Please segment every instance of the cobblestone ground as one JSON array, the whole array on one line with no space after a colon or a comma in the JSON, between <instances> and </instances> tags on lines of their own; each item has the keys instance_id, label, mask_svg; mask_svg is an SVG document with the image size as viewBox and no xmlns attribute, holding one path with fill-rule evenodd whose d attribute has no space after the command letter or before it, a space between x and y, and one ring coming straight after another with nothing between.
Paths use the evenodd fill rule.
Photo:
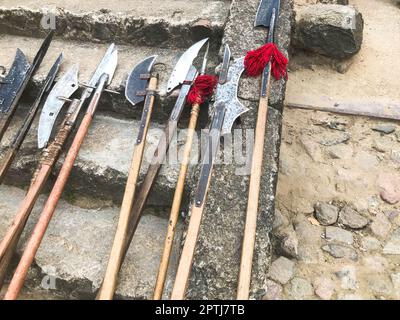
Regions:
<instances>
[{"instance_id":1,"label":"cobblestone ground","mask_svg":"<svg viewBox=\"0 0 400 320\"><path fill-rule=\"evenodd\" d=\"M283 120L283 136L277 199L277 208L273 234L275 247L274 260L270 269L266 299L400 299L400 174L400 128L397 122L376 120L364 117L348 116L286 108ZM390 1L349 1L362 12L366 23L365 37L362 52L351 60L349 70L341 75L330 66L314 64L305 67L303 58L295 56L292 61L292 69L287 97L289 101L295 97L298 89L315 91L330 83L332 99L340 99L340 92L368 93L370 87L385 88L383 96L357 96L361 100L378 101L382 98L399 102L398 90L392 80L374 77L368 72L384 67L376 53L370 54L378 39L374 32L382 23L376 13L385 11L394 23L398 23L399 9ZM398 52L386 57L392 61L398 60ZM390 46L399 47L399 42L392 42ZM394 36L389 31L387 37Z\"/></svg>"}]
</instances>

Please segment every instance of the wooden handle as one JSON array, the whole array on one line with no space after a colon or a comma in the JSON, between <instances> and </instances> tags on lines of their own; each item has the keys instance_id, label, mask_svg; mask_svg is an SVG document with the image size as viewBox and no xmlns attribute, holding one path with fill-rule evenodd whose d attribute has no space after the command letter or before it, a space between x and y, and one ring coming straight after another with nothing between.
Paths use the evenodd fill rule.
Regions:
<instances>
[{"instance_id":1,"label":"wooden handle","mask_svg":"<svg viewBox=\"0 0 400 320\"><path fill-rule=\"evenodd\" d=\"M185 294L188 284L192 266L195 250L196 245L201 224L202 217L204 209L204 203L202 207L195 207L194 205L191 211L190 221L185 242L181 255L174 285L171 296L171 300L185 300Z\"/></svg>"},{"instance_id":2,"label":"wooden handle","mask_svg":"<svg viewBox=\"0 0 400 320\"><path fill-rule=\"evenodd\" d=\"M155 98L153 94L149 97L150 101L148 115L143 134L143 138L140 143L135 146L131 167L129 173L122 204L117 228L108 263L104 279L98 295L98 300L112 300L116 289L118 274L123 260L124 252L124 244L126 240L129 221L134 200L135 192L145 147L146 138L149 126ZM156 90L157 86L157 78L151 77L149 84L149 90Z\"/></svg>"},{"instance_id":3,"label":"wooden handle","mask_svg":"<svg viewBox=\"0 0 400 320\"><path fill-rule=\"evenodd\" d=\"M191 116L188 128L188 132L183 155L182 163L175 192L168 226L167 234L164 245L164 248L160 264L154 294L154 300L161 300L163 292L172 248L175 234L176 227L179 215L184 189L191 151L200 108L199 104L194 104L192 107Z\"/></svg>"},{"instance_id":4,"label":"wooden handle","mask_svg":"<svg viewBox=\"0 0 400 320\"><path fill-rule=\"evenodd\" d=\"M51 171L52 167L45 165L43 165L38 173L34 184L32 184L23 200L13 221L0 244L0 288L1 288L11 260L30 214L35 203Z\"/></svg>"},{"instance_id":5,"label":"wooden handle","mask_svg":"<svg viewBox=\"0 0 400 320\"><path fill-rule=\"evenodd\" d=\"M3 182L7 172L10 166L14 159L16 154L16 150L12 148L9 148L6 152L6 153L2 158L0 168L0 184Z\"/></svg>"},{"instance_id":6,"label":"wooden handle","mask_svg":"<svg viewBox=\"0 0 400 320\"><path fill-rule=\"evenodd\" d=\"M83 142L92 121L92 114L88 113L84 117L72 144L69 150L61 170L47 201L29 240L16 270L4 298L6 300L15 300L18 296L21 289L24 283L26 276L31 265L49 224L68 179L81 146Z\"/></svg>"},{"instance_id":7,"label":"wooden handle","mask_svg":"<svg viewBox=\"0 0 400 320\"><path fill-rule=\"evenodd\" d=\"M239 275L237 295L237 300L248 300L249 296L251 280L252 265L256 234L258 210L260 187L261 182L263 158L265 139L265 135L268 112L268 101L270 86L270 77L269 75L268 84L268 88L266 97L260 97L256 128L254 148L253 152L251 173L249 191L247 211L242 249L241 261Z\"/></svg>"}]
</instances>

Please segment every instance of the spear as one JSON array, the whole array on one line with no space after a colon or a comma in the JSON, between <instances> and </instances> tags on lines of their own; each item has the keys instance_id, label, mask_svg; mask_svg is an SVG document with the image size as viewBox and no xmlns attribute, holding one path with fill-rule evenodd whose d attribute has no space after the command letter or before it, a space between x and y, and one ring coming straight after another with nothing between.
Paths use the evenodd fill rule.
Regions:
<instances>
[{"instance_id":1,"label":"spear","mask_svg":"<svg viewBox=\"0 0 400 320\"><path fill-rule=\"evenodd\" d=\"M85 97L90 95L94 89L94 92L85 115L80 125L55 183L46 203L37 223L34 228L25 250L18 265L4 298L6 300L14 300L17 298L26 278L29 268L31 265L55 210L71 172L74 164L94 116L99 100L106 85L110 84L114 74L117 64L117 51L113 43L107 51L94 75L96 81L94 85L90 84L84 92Z\"/></svg>"},{"instance_id":2,"label":"spear","mask_svg":"<svg viewBox=\"0 0 400 320\"><path fill-rule=\"evenodd\" d=\"M0 244L0 288L2 287L9 265L27 221L34 205L43 188L46 183L51 172L75 124L82 105L78 99L73 100L55 137L51 143L47 145L56 118L67 98L71 96L78 88L78 65L75 65L58 80L49 94L43 107L39 121L38 136L38 146L42 151L42 155L32 179L31 184L24 198L21 203L12 223L6 233Z\"/></svg>"},{"instance_id":3,"label":"spear","mask_svg":"<svg viewBox=\"0 0 400 320\"><path fill-rule=\"evenodd\" d=\"M195 195L195 199L190 212L190 220L184 245L181 255L171 297L172 300L180 300L184 299L186 290L188 283L194 255L196 243L198 238L202 218L206 203L207 196L210 186L213 168L215 160L219 147L220 139L222 135L229 134L236 119L242 114L248 110L239 101L237 97L238 83L244 69L244 58L238 59L229 67L231 54L227 44L224 51L224 57L216 91L213 116L209 132L208 140L202 161L200 177Z\"/></svg>"},{"instance_id":4,"label":"spear","mask_svg":"<svg viewBox=\"0 0 400 320\"><path fill-rule=\"evenodd\" d=\"M0 185L3 181L7 171L12 163L26 136L38 111L41 102L46 93L49 91L52 85L59 70L60 66L63 57L61 53L51 68L39 93L34 102L30 108L25 118L23 123L10 146L8 147L0 165Z\"/></svg>"},{"instance_id":5,"label":"spear","mask_svg":"<svg viewBox=\"0 0 400 320\"><path fill-rule=\"evenodd\" d=\"M134 106L143 101L145 101L138 135L136 139L132 160L131 169L130 169L120 212L119 220L104 279L98 295L98 300L112 300L116 289L118 273L123 260L124 253L123 251L126 238L130 215L135 197L136 186L139 174L144 152L147 134L153 109L158 80L158 76L150 74L158 56L152 56L145 59L135 66L128 79L126 87L126 97ZM145 91L145 96L140 93Z\"/></svg>"},{"instance_id":6,"label":"spear","mask_svg":"<svg viewBox=\"0 0 400 320\"><path fill-rule=\"evenodd\" d=\"M0 88L0 141L1 141L5 132L6 131L13 116L20 99L29 81L39 67L51 43L55 31L50 31L43 42L33 61L32 65L30 66L21 50L17 50L16 58L8 74L1 81L2 85Z\"/></svg>"},{"instance_id":7,"label":"spear","mask_svg":"<svg viewBox=\"0 0 400 320\"><path fill-rule=\"evenodd\" d=\"M195 81L188 98L188 103L192 105L191 111L191 115L188 127L188 131L183 153L183 157L177 184L175 191L173 200L163 252L159 268L154 294L154 300L160 300L164 289L165 281L175 234L176 227L183 195L184 188L192 146L195 131L200 110L200 105L204 102L206 97L212 94L213 90L216 85L216 79L212 76L205 75L209 48L209 44L208 45L204 57L200 75Z\"/></svg>"},{"instance_id":8,"label":"spear","mask_svg":"<svg viewBox=\"0 0 400 320\"><path fill-rule=\"evenodd\" d=\"M245 65L247 74L251 76L256 76L262 74L261 88L254 144L247 210L243 242L238 284L237 297L238 300L247 300L249 296L253 256L256 236L259 196L261 180L266 127L268 111L268 101L270 90L271 78L271 74L278 79L282 76L286 76L286 70L287 60L279 51L273 43L274 39L274 28L279 14L280 0L262 0L258 9L255 26L261 26L268 27L269 31L266 45L256 50L249 52L245 59Z\"/></svg>"}]
</instances>

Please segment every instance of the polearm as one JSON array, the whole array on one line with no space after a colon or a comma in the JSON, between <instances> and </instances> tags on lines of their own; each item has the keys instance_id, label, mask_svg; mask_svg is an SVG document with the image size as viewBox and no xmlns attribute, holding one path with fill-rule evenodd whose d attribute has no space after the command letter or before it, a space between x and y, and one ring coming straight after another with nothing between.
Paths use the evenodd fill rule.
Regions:
<instances>
[{"instance_id":1,"label":"polearm","mask_svg":"<svg viewBox=\"0 0 400 320\"><path fill-rule=\"evenodd\" d=\"M127 235L129 220L135 196L136 186L138 179L142 162L145 147L147 134L153 109L158 81L158 76L153 74L152 71L157 56L152 56L145 59L135 66L128 79L125 92L127 98L130 103L135 106L144 100L144 104L138 136L135 141L135 145L132 160L119 217L117 228L109 258L103 282L98 295L98 300L112 300L117 286L118 274L123 260L124 254L123 250Z\"/></svg>"},{"instance_id":2,"label":"polearm","mask_svg":"<svg viewBox=\"0 0 400 320\"><path fill-rule=\"evenodd\" d=\"M161 300L163 292L174 239L176 227L179 215L188 167L190 161L190 157L195 131L200 110L200 105L203 103L206 96L212 94L214 88L216 84L215 78L211 76L205 76L209 47L208 43L204 57L202 66L199 77L197 77L192 88L188 101L192 105L191 114L188 127L186 140L184 148L182 162L174 195L165 242L156 282L153 300ZM194 100L190 102L192 94L194 96Z\"/></svg>"},{"instance_id":3,"label":"polearm","mask_svg":"<svg viewBox=\"0 0 400 320\"><path fill-rule=\"evenodd\" d=\"M269 61L262 72L261 93L259 103L254 145L249 190L247 210L244 234L238 284L237 295L237 300L247 300L249 297L254 249L255 245L257 224L259 197L261 181L264 152L265 136L268 112L268 101L270 92L271 74L282 76L281 72L286 72L279 63L278 59L285 60L273 45L274 37L274 28L279 15L280 0L262 0L258 9L255 26L263 26L269 28L267 41L267 45L257 50L248 53L245 60L245 64L248 74L261 66L260 60ZM254 76L257 74L250 74Z\"/></svg>"},{"instance_id":4,"label":"polearm","mask_svg":"<svg viewBox=\"0 0 400 320\"><path fill-rule=\"evenodd\" d=\"M0 141L1 141L5 132L6 131L13 116L20 99L29 81L40 65L51 43L54 33L53 29L46 37L34 59L32 65L27 64L26 59L20 50L17 53L15 64L11 69L9 73L0 83L5 84L0 87ZM28 65L28 69L26 69Z\"/></svg>"},{"instance_id":5,"label":"polearm","mask_svg":"<svg viewBox=\"0 0 400 320\"><path fill-rule=\"evenodd\" d=\"M184 245L181 255L171 297L172 300L181 300L185 298L185 294L189 279L193 261L195 249L200 229L203 214L210 185L214 162L218 151L221 136L230 133L234 122L239 116L248 110L239 101L237 97L238 83L244 69L243 58L238 59L229 67L231 53L228 46L226 44L222 68L219 77L214 106L214 112L209 134L208 141L204 152L200 174L200 178L196 192L194 202L191 209L190 220Z\"/></svg>"},{"instance_id":6,"label":"polearm","mask_svg":"<svg viewBox=\"0 0 400 320\"><path fill-rule=\"evenodd\" d=\"M42 155L32 178L31 184L24 198L21 203L12 223L7 231L0 244L0 288L2 287L11 260L30 214L60 154L76 122L82 106L81 100L85 100L85 95L80 99L73 100L70 105L59 129L50 145L47 145L50 138L51 132L58 114L68 98L78 89L78 65L74 65L58 80L49 94L43 107L39 121L38 134L38 146L42 151Z\"/></svg>"},{"instance_id":7,"label":"polearm","mask_svg":"<svg viewBox=\"0 0 400 320\"><path fill-rule=\"evenodd\" d=\"M177 129L178 122L185 106L187 97L191 88L193 82L196 78L197 74L196 68L192 65L199 52L208 39L204 39L193 45L186 51L182 55L176 64L167 85L167 92L170 92L181 84L180 92L163 133L160 139L144 179L140 187L139 191L132 209L131 216L129 221L128 234L124 246L124 256L125 256L136 230L150 192L160 168L164 161L170 144Z\"/></svg>"},{"instance_id":8,"label":"polearm","mask_svg":"<svg viewBox=\"0 0 400 320\"><path fill-rule=\"evenodd\" d=\"M70 148L67 154L62 167L42 212L29 240L6 293L4 299L7 300L14 300L18 297L19 293L22 288L29 269L32 263L52 217L54 213L68 179L73 168L74 163L92 122L99 100L106 85L109 85L113 77L117 64L118 56L114 44L109 47L95 74L97 81L93 88L87 88L87 90L94 90L94 92L85 115L81 123ZM93 91L87 91L89 95Z\"/></svg>"},{"instance_id":9,"label":"polearm","mask_svg":"<svg viewBox=\"0 0 400 320\"><path fill-rule=\"evenodd\" d=\"M50 89L53 83L58 72L63 58L61 53L50 70L40 91L34 102L30 108L25 118L23 123L18 132L15 136L12 142L8 148L0 163L0 184L2 183L7 172L14 159L24 140L27 134L38 111L40 104L43 99L45 95Z\"/></svg>"}]
</instances>

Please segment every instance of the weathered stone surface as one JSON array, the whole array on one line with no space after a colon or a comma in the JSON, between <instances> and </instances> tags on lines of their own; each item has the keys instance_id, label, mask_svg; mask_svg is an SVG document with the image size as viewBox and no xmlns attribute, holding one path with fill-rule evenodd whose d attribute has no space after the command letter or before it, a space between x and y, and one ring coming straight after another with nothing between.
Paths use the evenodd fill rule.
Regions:
<instances>
[{"instance_id":1,"label":"weathered stone surface","mask_svg":"<svg viewBox=\"0 0 400 320\"><path fill-rule=\"evenodd\" d=\"M95 118L75 163L64 194L64 197L71 194L75 197L82 196L88 196L113 201L117 204L121 203L126 182L128 171L131 163L134 145L134 140L139 128L139 121L133 120L121 120L98 114ZM171 156L161 170L150 196L148 203L158 206L170 206L175 187L180 164L172 156L173 150L177 150L181 153L182 149L176 149L185 137L186 132L177 132L179 140L175 140L171 146ZM7 176L6 183L18 186L28 186L39 155L36 148L36 135L37 123L35 122L16 159ZM148 136L146 149L140 174L140 179L142 179L150 163L155 149L162 134L162 127L157 124L152 124ZM4 142L5 146L16 131L21 122L17 121L13 123ZM63 161L63 156L59 161L51 179L52 182ZM198 156L198 146L194 145L193 152L193 157ZM190 166L189 177L193 174L193 166Z\"/></svg>"},{"instance_id":2,"label":"weathered stone surface","mask_svg":"<svg viewBox=\"0 0 400 320\"><path fill-rule=\"evenodd\" d=\"M379 189L381 198L385 201L390 204L395 204L400 201L400 180L398 176L386 172L382 172L379 176L377 180L377 185Z\"/></svg>"},{"instance_id":3,"label":"weathered stone surface","mask_svg":"<svg viewBox=\"0 0 400 320\"><path fill-rule=\"evenodd\" d=\"M376 274L372 274L368 276L367 281L369 289L376 295L381 296L381 295L385 296L389 296L392 292L393 288L393 286L390 280L387 276L383 275Z\"/></svg>"},{"instance_id":4,"label":"weathered stone surface","mask_svg":"<svg viewBox=\"0 0 400 320\"><path fill-rule=\"evenodd\" d=\"M297 11L296 18L296 25L293 37L293 44L299 48L309 50L325 55L336 58L347 58L355 54L360 50L363 38L363 19L361 13L354 8L349 6L330 4L318 4L302 7Z\"/></svg>"},{"instance_id":5,"label":"weathered stone surface","mask_svg":"<svg viewBox=\"0 0 400 320\"><path fill-rule=\"evenodd\" d=\"M394 125L389 125L391 124L386 125L382 124L384 125L379 125L372 128L372 130L385 134L390 134L396 131L396 126Z\"/></svg>"},{"instance_id":6,"label":"weathered stone surface","mask_svg":"<svg viewBox=\"0 0 400 320\"><path fill-rule=\"evenodd\" d=\"M355 210L348 206L345 206L340 212L338 222L343 225L350 228L355 229L361 229L365 227L368 223L368 219L364 217L355 211Z\"/></svg>"},{"instance_id":7,"label":"weathered stone surface","mask_svg":"<svg viewBox=\"0 0 400 320\"><path fill-rule=\"evenodd\" d=\"M268 274L269 278L278 282L281 284L285 284L292 279L293 276L295 271L295 263L292 261L284 257L280 257L271 264Z\"/></svg>"},{"instance_id":8,"label":"weathered stone surface","mask_svg":"<svg viewBox=\"0 0 400 320\"><path fill-rule=\"evenodd\" d=\"M56 34L63 38L81 41L129 43L128 44L170 47L185 47L195 41L205 37L211 37L214 42L219 43L222 36L224 24L229 14L229 4L225 1L209 0L205 6L203 1L194 0L189 2L178 0L165 2L140 0L88 1L71 0L67 2L60 0L52 1L44 0L24 2L23 6L17 6L14 0L3 0L0 7L0 32L29 36L33 34L37 36L43 35L46 30L42 26L43 17L50 17L55 17ZM199 20L207 20L207 24L199 24ZM52 22L49 18L45 22Z\"/></svg>"},{"instance_id":9,"label":"weathered stone surface","mask_svg":"<svg viewBox=\"0 0 400 320\"><path fill-rule=\"evenodd\" d=\"M317 203L314 207L315 211L315 215L318 221L323 225L330 225L335 224L338 218L339 210L336 206L326 203Z\"/></svg>"},{"instance_id":10,"label":"weathered stone surface","mask_svg":"<svg viewBox=\"0 0 400 320\"><path fill-rule=\"evenodd\" d=\"M320 298L324 300L330 300L332 297L335 291L335 284L333 280L331 278L327 277L317 277L313 282L313 286L315 289L315 294Z\"/></svg>"},{"instance_id":11,"label":"weathered stone surface","mask_svg":"<svg viewBox=\"0 0 400 320\"><path fill-rule=\"evenodd\" d=\"M368 237L363 237L361 240L361 249L365 250L366 251L375 251L380 249L381 248L381 244L379 240L373 237L367 236Z\"/></svg>"},{"instance_id":12,"label":"weathered stone surface","mask_svg":"<svg viewBox=\"0 0 400 320\"><path fill-rule=\"evenodd\" d=\"M311 298L313 294L313 288L311 284L308 280L301 278L296 277L291 280L289 288L287 289L287 293L290 299L297 300L306 300Z\"/></svg>"},{"instance_id":13,"label":"weathered stone surface","mask_svg":"<svg viewBox=\"0 0 400 320\"><path fill-rule=\"evenodd\" d=\"M387 217L382 213L380 211L373 219L371 224L370 227L373 234L377 236L382 238L386 238L389 233L391 229L391 224Z\"/></svg>"},{"instance_id":14,"label":"weathered stone surface","mask_svg":"<svg viewBox=\"0 0 400 320\"><path fill-rule=\"evenodd\" d=\"M385 254L392 255L400 255L400 228L399 228L394 231L392 236L388 242L386 244L383 249L383 253Z\"/></svg>"},{"instance_id":15,"label":"weathered stone surface","mask_svg":"<svg viewBox=\"0 0 400 320\"><path fill-rule=\"evenodd\" d=\"M266 293L263 298L263 300L281 300L282 298L283 289L281 285L273 281L269 280L267 280L266 283Z\"/></svg>"},{"instance_id":16,"label":"weathered stone surface","mask_svg":"<svg viewBox=\"0 0 400 320\"><path fill-rule=\"evenodd\" d=\"M349 289L354 290L358 288L357 276L357 272L355 267L351 265L343 266L340 270L335 273L337 277L341 280L341 288L344 289Z\"/></svg>"},{"instance_id":17,"label":"weathered stone surface","mask_svg":"<svg viewBox=\"0 0 400 320\"><path fill-rule=\"evenodd\" d=\"M36 256L34 265L40 272L30 273L36 277L27 282L41 285L44 276L54 277L56 286L52 291L66 298L72 296L76 298L94 298L95 292L99 287L104 274L118 219L119 208L113 207L99 207L95 209L82 209L68 204L62 200L59 204ZM117 297L124 298L151 298L152 294L166 231L168 220L151 215L146 215L142 219L122 267L117 293ZM0 238L2 237L13 218L24 195L24 191L12 187L0 186ZM47 198L41 195L33 212L28 224L18 251L20 253L24 243L31 231ZM176 269L178 256L176 243L172 256L170 272L167 281L167 293L171 290L173 279L173 274ZM181 230L179 226L177 240ZM13 199L12 203L6 199Z\"/></svg>"},{"instance_id":18,"label":"weathered stone surface","mask_svg":"<svg viewBox=\"0 0 400 320\"><path fill-rule=\"evenodd\" d=\"M321 237L323 234L323 228L320 226L313 225L308 221L304 219L295 224L295 230L299 241L298 250L298 259L307 263L317 263L321 260L322 253L320 249Z\"/></svg>"},{"instance_id":19,"label":"weathered stone surface","mask_svg":"<svg viewBox=\"0 0 400 320\"><path fill-rule=\"evenodd\" d=\"M225 164L215 166L196 250L188 292L188 299L235 299L241 252L243 228L245 217L249 179L248 175L243 175L243 164ZM251 289L251 297L260 299L264 294L267 273L270 262L270 233L273 222L275 193L278 169L282 110L285 87L285 80L273 82L268 119L268 128L266 134L265 156L260 194L260 201L255 254L253 262L253 267ZM230 15L224 34L223 43L229 43L234 59L242 56L249 50L256 48L265 42L266 30L261 29L255 30L253 26L255 14L259 5L259 0L233 0ZM240 124L235 125L234 129L254 129L257 110L257 103L259 95L259 79L247 79L241 81L239 92L240 97L245 99L244 104L250 107L250 111L242 116ZM279 46L286 55L290 42L290 33L292 18L292 0L283 0L281 4L281 12L275 36Z\"/></svg>"},{"instance_id":20,"label":"weathered stone surface","mask_svg":"<svg viewBox=\"0 0 400 320\"><path fill-rule=\"evenodd\" d=\"M325 236L326 240L336 242L344 243L349 245L353 244L353 237L352 233L346 230L337 227L333 227L329 226L330 227L326 227Z\"/></svg>"},{"instance_id":21,"label":"weathered stone surface","mask_svg":"<svg viewBox=\"0 0 400 320\"><path fill-rule=\"evenodd\" d=\"M323 246L321 249L327 252L332 256L335 258L345 258L350 259L355 261L358 259L358 255L354 248L348 246L337 244L330 244Z\"/></svg>"},{"instance_id":22,"label":"weathered stone surface","mask_svg":"<svg viewBox=\"0 0 400 320\"><path fill-rule=\"evenodd\" d=\"M387 259L381 256L377 255L368 255L370 256L366 256L363 258L363 262L364 266L375 272L382 273L384 273L386 269L389 265L389 263Z\"/></svg>"}]
</instances>

